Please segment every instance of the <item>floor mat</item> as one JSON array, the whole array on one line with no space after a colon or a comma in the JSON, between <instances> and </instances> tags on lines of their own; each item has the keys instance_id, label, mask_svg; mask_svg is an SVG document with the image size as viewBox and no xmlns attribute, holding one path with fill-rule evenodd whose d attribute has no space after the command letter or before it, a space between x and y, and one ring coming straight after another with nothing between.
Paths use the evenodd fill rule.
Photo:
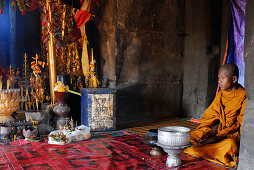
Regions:
<instances>
[{"instance_id":1,"label":"floor mat","mask_svg":"<svg viewBox=\"0 0 254 170\"><path fill-rule=\"evenodd\" d=\"M0 169L13 169L17 170L22 169L34 170L43 169L54 169L58 170L71 169L107 169L111 170L126 169L176 169L174 168L168 168L165 163L166 161L167 155L157 156L150 156L149 151L150 153L151 148L142 142L142 138L136 135L125 135L123 136L106 138L90 139L85 141L73 142L68 145L51 145L44 142L35 142L20 140L7 144L0 144ZM207 161L194 158L185 154L180 155L184 163L178 168L187 170L196 169L226 169L215 165Z\"/></svg>"},{"instance_id":2,"label":"floor mat","mask_svg":"<svg viewBox=\"0 0 254 170\"><path fill-rule=\"evenodd\" d=\"M132 135L133 133L128 130L124 129L124 130L109 131L101 132L92 132L92 137L91 137L92 139L104 137L114 137L126 135Z\"/></svg>"},{"instance_id":3,"label":"floor mat","mask_svg":"<svg viewBox=\"0 0 254 170\"><path fill-rule=\"evenodd\" d=\"M138 135L142 136L146 134L149 129L157 129L161 127L168 126L184 126L189 128L194 131L199 124L199 123L189 120L181 119L178 119L174 120L168 120L156 122L155 123L144 126L142 126L130 128L128 130Z\"/></svg>"}]
</instances>

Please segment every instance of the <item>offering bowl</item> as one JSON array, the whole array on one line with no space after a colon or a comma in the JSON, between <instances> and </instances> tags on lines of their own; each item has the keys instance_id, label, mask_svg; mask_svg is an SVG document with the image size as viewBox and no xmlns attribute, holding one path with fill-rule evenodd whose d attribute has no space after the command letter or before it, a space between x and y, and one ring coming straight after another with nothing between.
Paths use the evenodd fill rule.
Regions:
<instances>
[{"instance_id":1,"label":"offering bowl","mask_svg":"<svg viewBox=\"0 0 254 170\"><path fill-rule=\"evenodd\" d=\"M180 154L184 151L184 149L190 146L190 129L185 127L175 126L166 126L168 127L163 127L158 129L158 143L157 141L156 145L162 147L164 151L168 153L169 155L167 158L166 165L169 167L176 167L182 164L182 162L180 158Z\"/></svg>"},{"instance_id":2,"label":"offering bowl","mask_svg":"<svg viewBox=\"0 0 254 170\"><path fill-rule=\"evenodd\" d=\"M23 135L25 138L25 140L33 140L36 136L37 138L38 132L37 128L30 126L26 126L23 130Z\"/></svg>"},{"instance_id":3,"label":"offering bowl","mask_svg":"<svg viewBox=\"0 0 254 170\"><path fill-rule=\"evenodd\" d=\"M185 127L175 126L166 126L168 127L163 127L158 129L158 142L163 145L168 146L174 147L179 146L184 146L189 144L190 140L190 129Z\"/></svg>"},{"instance_id":4,"label":"offering bowl","mask_svg":"<svg viewBox=\"0 0 254 170\"><path fill-rule=\"evenodd\" d=\"M162 155L163 151L160 146L159 148L156 144L156 142L159 140L157 139L158 133L158 129L150 129L150 131L149 129L144 137L143 136L144 143L151 147L152 150L150 151L150 155L155 156Z\"/></svg>"}]
</instances>

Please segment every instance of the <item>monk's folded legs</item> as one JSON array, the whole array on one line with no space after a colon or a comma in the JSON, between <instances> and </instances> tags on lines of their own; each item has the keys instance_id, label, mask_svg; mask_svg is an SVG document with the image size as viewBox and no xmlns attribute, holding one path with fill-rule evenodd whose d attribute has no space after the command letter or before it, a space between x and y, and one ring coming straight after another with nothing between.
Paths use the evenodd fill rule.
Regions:
<instances>
[{"instance_id":1,"label":"monk's folded legs","mask_svg":"<svg viewBox=\"0 0 254 170\"><path fill-rule=\"evenodd\" d=\"M231 167L235 167L236 164L234 160L233 159L234 156L238 154L238 146L237 142L233 139L229 138L226 138L217 143L209 144L199 147L197 145L193 145L192 147L186 149L184 152L195 157L202 158L210 161L216 163L226 166Z\"/></svg>"}]
</instances>

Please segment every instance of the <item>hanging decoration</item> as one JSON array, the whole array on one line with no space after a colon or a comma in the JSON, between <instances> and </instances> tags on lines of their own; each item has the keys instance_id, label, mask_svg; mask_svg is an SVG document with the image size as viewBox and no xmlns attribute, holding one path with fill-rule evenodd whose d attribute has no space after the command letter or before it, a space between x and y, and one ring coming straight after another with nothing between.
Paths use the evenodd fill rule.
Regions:
<instances>
[{"instance_id":1,"label":"hanging decoration","mask_svg":"<svg viewBox=\"0 0 254 170\"><path fill-rule=\"evenodd\" d=\"M26 13L26 5L25 0L16 0L17 4L19 8L22 13L22 15L25 15ZM28 2L27 3L28 5Z\"/></svg>"},{"instance_id":2,"label":"hanging decoration","mask_svg":"<svg viewBox=\"0 0 254 170\"><path fill-rule=\"evenodd\" d=\"M3 15L4 8L5 0L0 0L0 14Z\"/></svg>"},{"instance_id":3,"label":"hanging decoration","mask_svg":"<svg viewBox=\"0 0 254 170\"><path fill-rule=\"evenodd\" d=\"M75 9L71 6L65 5L59 0L11 0L11 5L14 9L16 4L23 15L30 11L37 9L40 11L41 27L41 47L40 56L42 60L46 62L45 66L45 70L49 69L49 79L53 79L49 82L53 89L54 83L52 82L56 81L56 74L66 74L70 75L70 83L73 89L80 92L82 87L89 87L89 79L91 76L90 71L91 69L89 65L89 49L87 49L88 42L85 31L85 23L89 20L94 16L95 10L99 5L98 0L81 0L82 6L80 10ZM0 9L4 9L4 0L0 0ZM54 101L52 94L51 95L51 99Z\"/></svg>"},{"instance_id":4,"label":"hanging decoration","mask_svg":"<svg viewBox=\"0 0 254 170\"><path fill-rule=\"evenodd\" d=\"M80 29L81 33L83 42L82 49L82 59L81 57L82 69L83 73L86 79L86 86L90 85L89 84L90 67L89 66L89 57L87 47L88 43L86 33L85 25L87 21L89 21L96 6L99 6L99 4L97 0L81 0L82 5L80 10L78 10L75 16L75 20L77 24L77 27Z\"/></svg>"},{"instance_id":5,"label":"hanging decoration","mask_svg":"<svg viewBox=\"0 0 254 170\"><path fill-rule=\"evenodd\" d=\"M12 0L12 1L11 5L14 11L15 8L15 0Z\"/></svg>"},{"instance_id":6,"label":"hanging decoration","mask_svg":"<svg viewBox=\"0 0 254 170\"><path fill-rule=\"evenodd\" d=\"M42 56L46 56L46 61L53 61L48 59L52 58L48 54L49 51L54 52L54 58L54 62L57 63L56 70L54 75L59 74L68 74L72 77L77 76L73 79L78 79L79 72L80 68L80 64L78 49L77 35L75 32L74 18L73 9L63 4L59 1L55 0L50 0L51 10L51 21L48 20L49 14L45 8L45 1L41 0L36 3L39 8L41 13L41 28L42 33L41 40L42 51L41 49ZM54 39L53 44L54 46L53 51L48 48L50 44L50 39L53 35ZM52 63L48 62L47 68L52 67ZM49 30L48 24L50 21L51 27L51 31L47 31ZM73 87L77 87L78 85L72 83ZM51 76L54 74L50 74L50 78Z\"/></svg>"}]
</instances>

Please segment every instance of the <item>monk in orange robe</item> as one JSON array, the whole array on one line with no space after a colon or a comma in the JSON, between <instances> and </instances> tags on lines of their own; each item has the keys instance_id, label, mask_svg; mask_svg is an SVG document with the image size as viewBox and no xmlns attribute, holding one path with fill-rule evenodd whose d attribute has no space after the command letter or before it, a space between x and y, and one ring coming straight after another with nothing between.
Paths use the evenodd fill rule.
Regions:
<instances>
[{"instance_id":1,"label":"monk in orange robe","mask_svg":"<svg viewBox=\"0 0 254 170\"><path fill-rule=\"evenodd\" d=\"M217 94L214 100L207 110L204 113L201 118L201 124L197 127L195 131L191 132L191 142L194 144L189 148L187 148L184 152L195 157L202 158L221 165L233 168L237 167L236 160L239 149L239 145L241 128L246 102L246 94L245 90L242 86L237 83L239 74L239 71L236 65L227 63L220 68L218 77L219 77L218 83L221 89Z\"/></svg>"}]
</instances>

